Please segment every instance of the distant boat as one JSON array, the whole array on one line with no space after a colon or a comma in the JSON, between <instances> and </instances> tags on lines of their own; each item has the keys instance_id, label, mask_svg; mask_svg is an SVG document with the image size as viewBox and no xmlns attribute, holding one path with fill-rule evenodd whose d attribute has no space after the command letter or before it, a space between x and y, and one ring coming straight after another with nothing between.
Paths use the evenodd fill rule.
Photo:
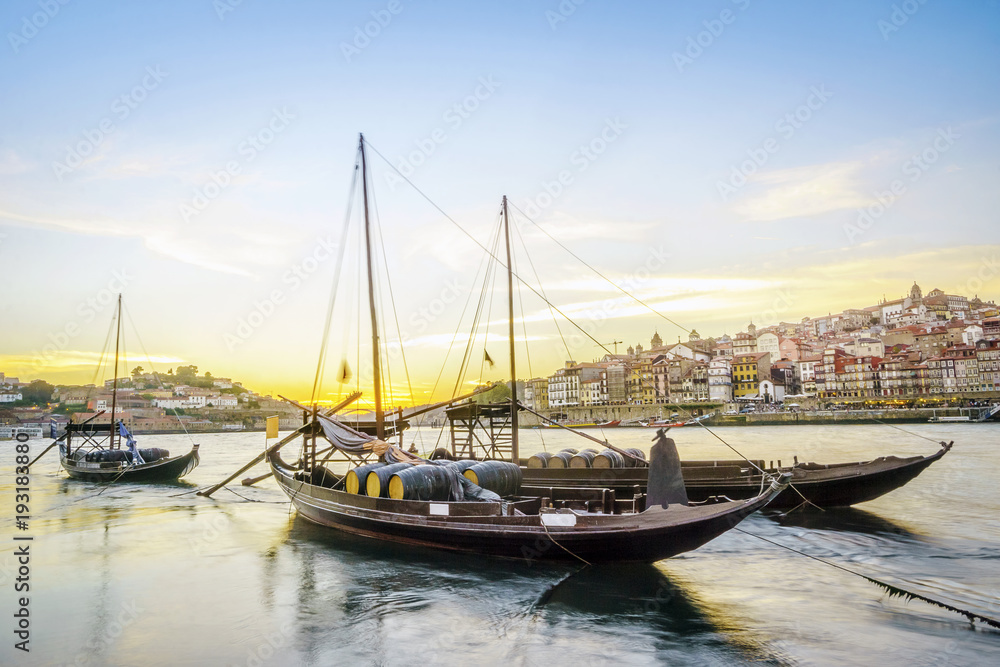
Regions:
<instances>
[{"instance_id":1,"label":"distant boat","mask_svg":"<svg viewBox=\"0 0 1000 667\"><path fill-rule=\"evenodd\" d=\"M543 424L542 427L547 428L559 428L563 425L576 429L593 428L610 428L619 426L622 420L611 420L603 422L586 422L582 423L566 422L560 422L560 424Z\"/></svg>"},{"instance_id":2,"label":"distant boat","mask_svg":"<svg viewBox=\"0 0 1000 667\"><path fill-rule=\"evenodd\" d=\"M776 497L768 506L775 508L796 507L806 501L820 507L849 506L873 500L906 484L951 450L952 443L941 443L941 450L931 455L902 458L894 456L880 457L867 461L833 464L799 463L786 467L768 467L763 460L681 461L684 484L689 498L695 503L715 496L724 496L730 498L750 498L757 494L763 481L761 470L769 476L786 472L791 473L791 486ZM646 472L642 467L586 468L546 468L524 467L524 491L528 493L551 487L574 487L584 490L594 488L608 488L623 492L644 488Z\"/></svg>"},{"instance_id":3,"label":"distant boat","mask_svg":"<svg viewBox=\"0 0 1000 667\"><path fill-rule=\"evenodd\" d=\"M87 481L106 483L121 481L126 482L159 482L174 481L192 471L199 464L198 444L193 444L192 449L184 455L171 457L168 450L160 448L139 449L131 433L121 420L114 420L117 406L119 350L122 326L122 302L119 294L116 312L116 341L114 375L112 390L111 419L107 422L94 421L101 413L84 422L67 424L65 434L58 439L61 464L71 478ZM127 448L121 447L123 439Z\"/></svg>"},{"instance_id":4,"label":"distant boat","mask_svg":"<svg viewBox=\"0 0 1000 667\"><path fill-rule=\"evenodd\" d=\"M961 416L934 416L928 419L928 422L934 423L947 422L967 422L972 421L968 415L963 415Z\"/></svg>"}]
</instances>

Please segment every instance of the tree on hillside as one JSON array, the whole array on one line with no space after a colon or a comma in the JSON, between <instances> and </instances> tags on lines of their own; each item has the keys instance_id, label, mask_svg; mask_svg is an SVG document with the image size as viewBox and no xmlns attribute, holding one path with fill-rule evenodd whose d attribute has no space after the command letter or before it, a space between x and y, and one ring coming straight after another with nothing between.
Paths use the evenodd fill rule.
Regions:
<instances>
[{"instance_id":1,"label":"tree on hillside","mask_svg":"<svg viewBox=\"0 0 1000 667\"><path fill-rule=\"evenodd\" d=\"M42 380L34 380L28 386L19 388L23 398L20 404L29 405L39 405L47 403L51 400L54 389L54 386Z\"/></svg>"},{"instance_id":2,"label":"tree on hillside","mask_svg":"<svg viewBox=\"0 0 1000 667\"><path fill-rule=\"evenodd\" d=\"M190 365L186 366L181 366L177 367L176 372L176 376L183 378L195 378L198 374L198 367L195 365Z\"/></svg>"},{"instance_id":3,"label":"tree on hillside","mask_svg":"<svg viewBox=\"0 0 1000 667\"><path fill-rule=\"evenodd\" d=\"M511 395L510 388L504 384L500 384L490 390L477 395L475 398L476 403L482 405L484 404L497 403L510 400Z\"/></svg>"},{"instance_id":4,"label":"tree on hillside","mask_svg":"<svg viewBox=\"0 0 1000 667\"><path fill-rule=\"evenodd\" d=\"M131 375L133 379L137 379L139 375L143 375L144 371L143 367L139 366L137 366L131 371Z\"/></svg>"}]
</instances>

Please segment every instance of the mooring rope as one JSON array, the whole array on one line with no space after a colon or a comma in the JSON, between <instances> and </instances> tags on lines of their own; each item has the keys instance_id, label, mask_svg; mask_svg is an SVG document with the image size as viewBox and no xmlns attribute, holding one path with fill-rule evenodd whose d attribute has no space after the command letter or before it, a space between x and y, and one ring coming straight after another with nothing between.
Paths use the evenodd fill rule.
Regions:
<instances>
[{"instance_id":1,"label":"mooring rope","mask_svg":"<svg viewBox=\"0 0 1000 667\"><path fill-rule=\"evenodd\" d=\"M801 551L747 531L738 527L733 527L736 531L756 538L772 545L811 559L866 580L878 586L887 592L890 597L898 596L908 600L917 599L943 608L965 616L972 622L978 620L991 626L1000 629L1000 621L974 612L959 608L941 601L887 583L819 557Z\"/></svg>"},{"instance_id":2,"label":"mooring rope","mask_svg":"<svg viewBox=\"0 0 1000 667\"><path fill-rule=\"evenodd\" d=\"M558 542L552 536L548 529L548 528L543 519L543 515L539 515L540 523L550 540L555 544L565 551L588 566L592 564L586 560Z\"/></svg>"}]
</instances>

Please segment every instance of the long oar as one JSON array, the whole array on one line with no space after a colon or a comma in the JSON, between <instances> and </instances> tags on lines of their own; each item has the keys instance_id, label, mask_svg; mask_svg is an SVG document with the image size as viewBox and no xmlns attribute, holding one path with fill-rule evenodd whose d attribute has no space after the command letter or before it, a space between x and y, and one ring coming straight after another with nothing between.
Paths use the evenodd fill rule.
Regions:
<instances>
[{"instance_id":1,"label":"long oar","mask_svg":"<svg viewBox=\"0 0 1000 667\"><path fill-rule=\"evenodd\" d=\"M51 449L57 445L62 438L54 441L41 453L33 460L28 464L29 468L43 456Z\"/></svg>"},{"instance_id":2,"label":"long oar","mask_svg":"<svg viewBox=\"0 0 1000 667\"><path fill-rule=\"evenodd\" d=\"M269 477L273 474L272 470L257 477L248 477L240 481L243 486L251 486ZM317 456L329 452L335 448L331 446L316 453Z\"/></svg>"},{"instance_id":3,"label":"long oar","mask_svg":"<svg viewBox=\"0 0 1000 667\"><path fill-rule=\"evenodd\" d=\"M352 403L363 394L360 392L354 392L343 401L329 410L325 411L325 416L330 416ZM241 484L245 486L251 486L270 477L274 472L270 471L260 476L247 478L241 480ZM244 467L226 481L231 481L235 476L248 469L248 467ZM319 451L317 455L334 449L332 447ZM260 457L250 464L251 467L260 461ZM292 402L290 399L283 399L287 401ZM212 489L213 494L216 489Z\"/></svg>"},{"instance_id":4,"label":"long oar","mask_svg":"<svg viewBox=\"0 0 1000 667\"><path fill-rule=\"evenodd\" d=\"M214 493L237 477L263 460L269 454L296 438L305 431L307 427L312 428L312 423L302 426L274 445L270 447L221 482L205 490L196 492L200 496L209 497Z\"/></svg>"},{"instance_id":5,"label":"long oar","mask_svg":"<svg viewBox=\"0 0 1000 667\"><path fill-rule=\"evenodd\" d=\"M269 448L221 482L203 491L199 491L197 495L208 497L237 477L262 461L266 456L294 439L304 432L307 428L311 430L314 426L311 422L300 427L288 436ZM356 400L362 395L361 392L354 392L341 402L326 412L327 415L331 415L342 409ZM265 480L266 476L261 478Z\"/></svg>"}]
</instances>

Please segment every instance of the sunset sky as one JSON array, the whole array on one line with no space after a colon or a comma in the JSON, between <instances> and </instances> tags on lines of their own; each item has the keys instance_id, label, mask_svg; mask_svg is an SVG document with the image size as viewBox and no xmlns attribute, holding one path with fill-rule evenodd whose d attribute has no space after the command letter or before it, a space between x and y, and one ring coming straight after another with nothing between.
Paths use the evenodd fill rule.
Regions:
<instances>
[{"instance_id":1,"label":"sunset sky","mask_svg":"<svg viewBox=\"0 0 1000 667\"><path fill-rule=\"evenodd\" d=\"M142 345L127 325L129 363L163 371L184 363L241 380L260 392L310 397L349 196L358 132L474 238L490 244L502 195L583 260L678 324L656 317L584 267L514 209L518 273L534 286L536 272L550 301L586 326L600 342L647 343L655 330L668 342L695 328L705 337L867 305L903 295L912 284L996 300L1000 295L1000 104L1000 5L997 1L679 2L285 2L218 0L128 3L12 0L1 5L0 134L0 371L27 381L91 382L111 321L110 297L121 290ZM385 339L404 337L410 384L394 357L393 395L424 403L441 375L435 398L451 394L480 288L473 281L484 252L371 151L372 186L395 308ZM367 312L360 303L356 204L330 336L324 396L337 395L337 365L346 358L356 381L366 375ZM548 375L567 359L590 361L604 352L561 320L567 350L543 301L522 290L518 376ZM458 386L478 381L485 349L496 363L482 378L506 379L505 285L498 281L486 315L490 337L473 345L471 368ZM388 282L382 277L384 315L389 315Z\"/></svg>"}]
</instances>

